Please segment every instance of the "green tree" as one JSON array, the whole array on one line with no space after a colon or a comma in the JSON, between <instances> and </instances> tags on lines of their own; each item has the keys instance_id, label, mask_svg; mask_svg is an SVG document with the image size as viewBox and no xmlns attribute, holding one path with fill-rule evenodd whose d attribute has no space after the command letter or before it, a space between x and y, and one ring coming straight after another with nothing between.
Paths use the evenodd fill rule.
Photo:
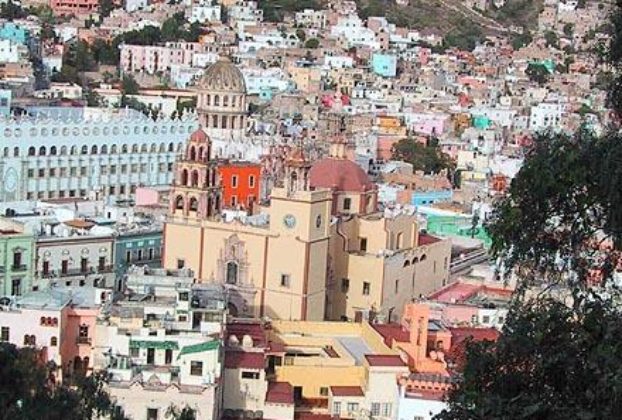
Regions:
<instances>
[{"instance_id":1,"label":"green tree","mask_svg":"<svg viewBox=\"0 0 622 420\"><path fill-rule=\"evenodd\" d=\"M525 71L526 75L528 76L530 80L539 84L539 85L543 85L548 82L550 74L548 70L545 65L537 63L530 63Z\"/></svg>"},{"instance_id":2,"label":"green tree","mask_svg":"<svg viewBox=\"0 0 622 420\"><path fill-rule=\"evenodd\" d=\"M110 15L112 11L115 7L115 3L111 0L99 0L98 9L99 9L100 19L103 18L110 16Z\"/></svg>"},{"instance_id":3,"label":"green tree","mask_svg":"<svg viewBox=\"0 0 622 420\"><path fill-rule=\"evenodd\" d=\"M486 419L566 420L571 419L619 419L622 408L622 342L619 338L622 333L618 300L604 298L595 294L579 297L571 307L558 300L547 298L517 303L511 308L501 335L497 342L472 343L467 345L466 362L459 380L448 396L449 408L434 419L439 420ZM594 388L595 384L608 392L601 392Z\"/></svg>"},{"instance_id":4,"label":"green tree","mask_svg":"<svg viewBox=\"0 0 622 420\"><path fill-rule=\"evenodd\" d=\"M393 146L393 158L399 160L413 164L413 170L436 174L445 169L452 171L454 164L449 156L442 152L438 144L438 140L432 138L425 145L411 137L409 137L401 140Z\"/></svg>"},{"instance_id":5,"label":"green tree","mask_svg":"<svg viewBox=\"0 0 622 420\"><path fill-rule=\"evenodd\" d=\"M574 32L574 25L571 23L566 23L563 27L563 32L566 37L572 37Z\"/></svg>"},{"instance_id":6,"label":"green tree","mask_svg":"<svg viewBox=\"0 0 622 420\"><path fill-rule=\"evenodd\" d=\"M544 133L535 136L523 165L511 184L508 195L497 203L487 227L492 239L491 251L494 257L502 261L507 274L514 269L520 269L525 284L542 282L566 284L586 289L585 281L592 270L601 271L603 283L611 279L622 247L622 191L619 187L622 181L622 136L615 131L599 137L589 130L581 130L573 135ZM605 252L597 245L607 243L616 252Z\"/></svg>"},{"instance_id":7,"label":"green tree","mask_svg":"<svg viewBox=\"0 0 622 420\"><path fill-rule=\"evenodd\" d=\"M74 420L90 420L94 418L105 418L113 420L126 419L119 407L114 404L105 390L105 383L107 379L104 374L96 374L86 377L81 377L76 380L75 386L69 387L55 383L52 372L47 365L42 364L37 350L30 348L18 348L12 344L0 343L0 405L3 409L1 418L53 420L64 418Z\"/></svg>"},{"instance_id":8,"label":"green tree","mask_svg":"<svg viewBox=\"0 0 622 420\"><path fill-rule=\"evenodd\" d=\"M165 414L166 418L170 418L172 420L196 420L196 413L193 409L188 406L186 406L181 409L173 405L170 405Z\"/></svg>"},{"instance_id":9,"label":"green tree","mask_svg":"<svg viewBox=\"0 0 622 420\"><path fill-rule=\"evenodd\" d=\"M311 38L307 40L306 41L304 45L305 48L314 49L318 48L320 43L318 39L316 38Z\"/></svg>"},{"instance_id":10,"label":"green tree","mask_svg":"<svg viewBox=\"0 0 622 420\"><path fill-rule=\"evenodd\" d=\"M124 95L134 95L138 93L140 88L140 86L139 85L131 74L127 74L123 76L121 89Z\"/></svg>"},{"instance_id":11,"label":"green tree","mask_svg":"<svg viewBox=\"0 0 622 420\"><path fill-rule=\"evenodd\" d=\"M304 42L306 39L306 33L304 29L300 28L296 30L296 35L298 39L302 42Z\"/></svg>"},{"instance_id":12,"label":"green tree","mask_svg":"<svg viewBox=\"0 0 622 420\"><path fill-rule=\"evenodd\" d=\"M532 42L532 37L528 30L524 32L525 33L513 37L512 40L512 46L514 50L517 50L528 45Z\"/></svg>"},{"instance_id":13,"label":"green tree","mask_svg":"<svg viewBox=\"0 0 622 420\"><path fill-rule=\"evenodd\" d=\"M28 12L22 8L19 3L14 3L10 0L0 5L0 17L8 20L21 19L28 17Z\"/></svg>"},{"instance_id":14,"label":"green tree","mask_svg":"<svg viewBox=\"0 0 622 420\"><path fill-rule=\"evenodd\" d=\"M552 31L546 31L544 34L545 41L547 47L559 48L559 39L556 33Z\"/></svg>"}]
</instances>

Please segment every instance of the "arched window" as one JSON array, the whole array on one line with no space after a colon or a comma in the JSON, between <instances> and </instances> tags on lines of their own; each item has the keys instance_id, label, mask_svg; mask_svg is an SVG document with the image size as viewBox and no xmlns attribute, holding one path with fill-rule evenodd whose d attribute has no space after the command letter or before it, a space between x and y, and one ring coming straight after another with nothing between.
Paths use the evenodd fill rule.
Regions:
<instances>
[{"instance_id":1,"label":"arched window","mask_svg":"<svg viewBox=\"0 0 622 420\"><path fill-rule=\"evenodd\" d=\"M66 155L67 153L67 147L65 146L61 146L60 151L60 155Z\"/></svg>"},{"instance_id":2,"label":"arched window","mask_svg":"<svg viewBox=\"0 0 622 420\"><path fill-rule=\"evenodd\" d=\"M214 98L214 106L219 106L220 104L220 99L219 95L215 95Z\"/></svg>"},{"instance_id":3,"label":"arched window","mask_svg":"<svg viewBox=\"0 0 622 420\"><path fill-rule=\"evenodd\" d=\"M128 152L128 146L125 144L123 144L121 148L121 153L123 154L127 154Z\"/></svg>"},{"instance_id":4,"label":"arched window","mask_svg":"<svg viewBox=\"0 0 622 420\"><path fill-rule=\"evenodd\" d=\"M224 95L223 98L223 105L224 107L228 107L228 105L229 99L227 95Z\"/></svg>"},{"instance_id":5,"label":"arched window","mask_svg":"<svg viewBox=\"0 0 622 420\"><path fill-rule=\"evenodd\" d=\"M50 317L49 316L46 320L46 325L51 326L53 325L52 318Z\"/></svg>"},{"instance_id":6,"label":"arched window","mask_svg":"<svg viewBox=\"0 0 622 420\"><path fill-rule=\"evenodd\" d=\"M176 148L179 153L183 151L184 145L184 144L185 143L181 142L177 144L177 148Z\"/></svg>"},{"instance_id":7,"label":"arched window","mask_svg":"<svg viewBox=\"0 0 622 420\"><path fill-rule=\"evenodd\" d=\"M141 153L147 153L148 149L148 148L147 144L142 144L141 147Z\"/></svg>"},{"instance_id":8,"label":"arched window","mask_svg":"<svg viewBox=\"0 0 622 420\"><path fill-rule=\"evenodd\" d=\"M236 129L237 127L237 118L236 116L232 116L230 117L231 123L231 129Z\"/></svg>"},{"instance_id":9,"label":"arched window","mask_svg":"<svg viewBox=\"0 0 622 420\"><path fill-rule=\"evenodd\" d=\"M4 147L3 152L3 157L8 157L9 155L9 149L8 147Z\"/></svg>"},{"instance_id":10,"label":"arched window","mask_svg":"<svg viewBox=\"0 0 622 420\"><path fill-rule=\"evenodd\" d=\"M110 150L110 154L117 154L117 147L116 145L112 145Z\"/></svg>"},{"instance_id":11,"label":"arched window","mask_svg":"<svg viewBox=\"0 0 622 420\"><path fill-rule=\"evenodd\" d=\"M208 94L206 96L205 94L206 105L209 106L211 105L211 96L212 95Z\"/></svg>"},{"instance_id":12,"label":"arched window","mask_svg":"<svg viewBox=\"0 0 622 420\"><path fill-rule=\"evenodd\" d=\"M236 96L232 96L232 102L231 106L234 107L236 106Z\"/></svg>"},{"instance_id":13,"label":"arched window","mask_svg":"<svg viewBox=\"0 0 622 420\"><path fill-rule=\"evenodd\" d=\"M36 344L36 337L34 335L30 335L30 345L35 346Z\"/></svg>"},{"instance_id":14,"label":"arched window","mask_svg":"<svg viewBox=\"0 0 622 420\"><path fill-rule=\"evenodd\" d=\"M83 145L81 149L81 154L83 154L83 155L88 153L88 147L85 145Z\"/></svg>"},{"instance_id":15,"label":"arched window","mask_svg":"<svg viewBox=\"0 0 622 420\"><path fill-rule=\"evenodd\" d=\"M224 129L228 128L227 125L227 116L223 116L225 115L221 116L221 128Z\"/></svg>"},{"instance_id":16,"label":"arched window","mask_svg":"<svg viewBox=\"0 0 622 420\"><path fill-rule=\"evenodd\" d=\"M403 245L403 233L401 232L397 234L396 249L401 249Z\"/></svg>"},{"instance_id":17,"label":"arched window","mask_svg":"<svg viewBox=\"0 0 622 420\"><path fill-rule=\"evenodd\" d=\"M183 186L187 186L188 182L188 171L187 169L183 169L181 173L181 183Z\"/></svg>"},{"instance_id":18,"label":"arched window","mask_svg":"<svg viewBox=\"0 0 622 420\"><path fill-rule=\"evenodd\" d=\"M190 199L189 208L190 211L195 211L195 213L198 209L198 200L194 197L193 197Z\"/></svg>"},{"instance_id":19,"label":"arched window","mask_svg":"<svg viewBox=\"0 0 622 420\"><path fill-rule=\"evenodd\" d=\"M193 170L191 176L191 186L193 187L197 187L199 183L199 175L197 170Z\"/></svg>"},{"instance_id":20,"label":"arched window","mask_svg":"<svg viewBox=\"0 0 622 420\"><path fill-rule=\"evenodd\" d=\"M50 151L50 155L54 156L57 155L57 147L55 146L51 146Z\"/></svg>"},{"instance_id":21,"label":"arched window","mask_svg":"<svg viewBox=\"0 0 622 420\"><path fill-rule=\"evenodd\" d=\"M138 145L134 144L132 147L132 153L138 153Z\"/></svg>"},{"instance_id":22,"label":"arched window","mask_svg":"<svg viewBox=\"0 0 622 420\"><path fill-rule=\"evenodd\" d=\"M155 153L157 150L157 145L154 143L152 143L150 147L150 151L151 153Z\"/></svg>"},{"instance_id":23,"label":"arched window","mask_svg":"<svg viewBox=\"0 0 622 420\"><path fill-rule=\"evenodd\" d=\"M194 146L191 146L189 152L189 158L191 161L195 161L196 159L196 150Z\"/></svg>"},{"instance_id":24,"label":"arched window","mask_svg":"<svg viewBox=\"0 0 622 420\"><path fill-rule=\"evenodd\" d=\"M57 326L58 324L58 318L53 318L52 320L52 324L53 326Z\"/></svg>"},{"instance_id":25,"label":"arched window","mask_svg":"<svg viewBox=\"0 0 622 420\"><path fill-rule=\"evenodd\" d=\"M93 155L97 155L98 153L98 149L97 145L93 145L91 148L91 154Z\"/></svg>"},{"instance_id":26,"label":"arched window","mask_svg":"<svg viewBox=\"0 0 622 420\"><path fill-rule=\"evenodd\" d=\"M217 128L218 126L218 122L217 115L212 115L212 126L213 128Z\"/></svg>"},{"instance_id":27,"label":"arched window","mask_svg":"<svg viewBox=\"0 0 622 420\"><path fill-rule=\"evenodd\" d=\"M41 317L40 320L40 325L46 325L46 317Z\"/></svg>"},{"instance_id":28,"label":"arched window","mask_svg":"<svg viewBox=\"0 0 622 420\"><path fill-rule=\"evenodd\" d=\"M53 336L52 338L51 336L50 342L50 346L52 347L56 347L58 345L58 341L57 337Z\"/></svg>"},{"instance_id":29,"label":"arched window","mask_svg":"<svg viewBox=\"0 0 622 420\"><path fill-rule=\"evenodd\" d=\"M14 147L14 152L13 150L14 157L18 157L19 155L19 147Z\"/></svg>"},{"instance_id":30,"label":"arched window","mask_svg":"<svg viewBox=\"0 0 622 420\"><path fill-rule=\"evenodd\" d=\"M421 256L420 259L421 262L425 261L427 258L427 257L425 254Z\"/></svg>"},{"instance_id":31,"label":"arched window","mask_svg":"<svg viewBox=\"0 0 622 420\"><path fill-rule=\"evenodd\" d=\"M77 148L76 146L72 146L70 152L71 155L77 155Z\"/></svg>"},{"instance_id":32,"label":"arched window","mask_svg":"<svg viewBox=\"0 0 622 420\"><path fill-rule=\"evenodd\" d=\"M179 195L181 196L177 196L176 201L175 209L182 210L184 207L184 201L183 196Z\"/></svg>"},{"instance_id":33,"label":"arched window","mask_svg":"<svg viewBox=\"0 0 622 420\"><path fill-rule=\"evenodd\" d=\"M30 341L30 339L29 335L24 335L23 344L24 346L29 345Z\"/></svg>"},{"instance_id":34,"label":"arched window","mask_svg":"<svg viewBox=\"0 0 622 420\"><path fill-rule=\"evenodd\" d=\"M200 161L204 161L204 149L203 147L199 147L198 152L198 160Z\"/></svg>"},{"instance_id":35,"label":"arched window","mask_svg":"<svg viewBox=\"0 0 622 420\"><path fill-rule=\"evenodd\" d=\"M46 148L43 146L42 145L39 149L39 156L45 156L46 154Z\"/></svg>"},{"instance_id":36,"label":"arched window","mask_svg":"<svg viewBox=\"0 0 622 420\"><path fill-rule=\"evenodd\" d=\"M226 270L226 282L229 284L237 284L238 278L238 265L235 261L231 261L227 263Z\"/></svg>"},{"instance_id":37,"label":"arched window","mask_svg":"<svg viewBox=\"0 0 622 420\"><path fill-rule=\"evenodd\" d=\"M166 147L164 143L161 143L159 147L159 153L164 153L166 151Z\"/></svg>"},{"instance_id":38,"label":"arched window","mask_svg":"<svg viewBox=\"0 0 622 420\"><path fill-rule=\"evenodd\" d=\"M173 152L174 150L174 143L170 142L172 143L169 143L168 148L168 152Z\"/></svg>"},{"instance_id":39,"label":"arched window","mask_svg":"<svg viewBox=\"0 0 622 420\"><path fill-rule=\"evenodd\" d=\"M404 261L403 266L403 267L407 267L410 266L410 262L411 261L408 260Z\"/></svg>"},{"instance_id":40,"label":"arched window","mask_svg":"<svg viewBox=\"0 0 622 420\"><path fill-rule=\"evenodd\" d=\"M28 152L28 156L35 156L36 150L35 152L35 147L31 147L33 146L29 147Z\"/></svg>"},{"instance_id":41,"label":"arched window","mask_svg":"<svg viewBox=\"0 0 622 420\"><path fill-rule=\"evenodd\" d=\"M102 145L100 153L102 154L106 154L108 153L108 149L106 144Z\"/></svg>"},{"instance_id":42,"label":"arched window","mask_svg":"<svg viewBox=\"0 0 622 420\"><path fill-rule=\"evenodd\" d=\"M414 257L412 261L412 263L413 265L419 262L419 258L418 257Z\"/></svg>"}]
</instances>

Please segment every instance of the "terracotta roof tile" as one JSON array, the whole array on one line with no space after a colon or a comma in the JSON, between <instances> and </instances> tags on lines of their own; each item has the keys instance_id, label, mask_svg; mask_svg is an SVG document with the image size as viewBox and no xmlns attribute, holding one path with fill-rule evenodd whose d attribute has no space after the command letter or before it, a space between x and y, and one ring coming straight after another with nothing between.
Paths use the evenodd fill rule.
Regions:
<instances>
[{"instance_id":1,"label":"terracotta roof tile","mask_svg":"<svg viewBox=\"0 0 622 420\"><path fill-rule=\"evenodd\" d=\"M370 366L389 366L394 367L407 366L403 361L399 355L365 355L365 357Z\"/></svg>"},{"instance_id":2,"label":"terracotta roof tile","mask_svg":"<svg viewBox=\"0 0 622 420\"><path fill-rule=\"evenodd\" d=\"M263 353L259 352L233 351L227 351L225 354L225 368L232 369L246 368L249 369L265 369L265 357Z\"/></svg>"},{"instance_id":3,"label":"terracotta roof tile","mask_svg":"<svg viewBox=\"0 0 622 420\"><path fill-rule=\"evenodd\" d=\"M266 402L280 404L294 404L293 388L289 382L270 382L268 385L268 390L266 396Z\"/></svg>"},{"instance_id":4,"label":"terracotta roof tile","mask_svg":"<svg viewBox=\"0 0 622 420\"><path fill-rule=\"evenodd\" d=\"M359 397L364 397L364 392L360 386L331 386L330 389L333 396L338 396Z\"/></svg>"}]
</instances>

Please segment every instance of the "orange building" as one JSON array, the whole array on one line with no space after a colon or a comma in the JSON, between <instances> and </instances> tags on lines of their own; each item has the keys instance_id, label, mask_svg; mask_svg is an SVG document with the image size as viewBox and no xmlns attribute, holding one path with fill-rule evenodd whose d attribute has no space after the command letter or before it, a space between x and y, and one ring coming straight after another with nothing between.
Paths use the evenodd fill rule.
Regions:
<instances>
[{"instance_id":1,"label":"orange building","mask_svg":"<svg viewBox=\"0 0 622 420\"><path fill-rule=\"evenodd\" d=\"M254 205L258 200L260 196L260 175L261 169L260 165L248 162L226 162L219 165L219 170L223 192L223 208L252 210Z\"/></svg>"}]
</instances>

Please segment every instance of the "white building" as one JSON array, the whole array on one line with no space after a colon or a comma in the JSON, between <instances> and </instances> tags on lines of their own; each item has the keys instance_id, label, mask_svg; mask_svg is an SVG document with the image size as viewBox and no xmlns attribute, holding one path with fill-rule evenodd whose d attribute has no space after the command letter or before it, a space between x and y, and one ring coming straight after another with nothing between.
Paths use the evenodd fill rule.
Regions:
<instances>
[{"instance_id":1,"label":"white building","mask_svg":"<svg viewBox=\"0 0 622 420\"><path fill-rule=\"evenodd\" d=\"M555 103L541 103L531 107L529 124L529 128L533 131L539 131L547 129L559 129L561 126L564 108L563 104Z\"/></svg>"},{"instance_id":2,"label":"white building","mask_svg":"<svg viewBox=\"0 0 622 420\"><path fill-rule=\"evenodd\" d=\"M331 36L335 38L342 38L346 40L347 47L353 47L364 46L373 49L379 49L380 45L376 38L374 31L364 26L362 21L358 16L354 15L340 18L337 24L331 27Z\"/></svg>"},{"instance_id":3,"label":"white building","mask_svg":"<svg viewBox=\"0 0 622 420\"><path fill-rule=\"evenodd\" d=\"M16 63L20 61L24 57L27 52L26 47L20 44L14 42L8 39L0 39L0 63Z\"/></svg>"},{"instance_id":4,"label":"white building","mask_svg":"<svg viewBox=\"0 0 622 420\"><path fill-rule=\"evenodd\" d=\"M0 150L0 200L5 201L83 197L93 194L101 196L127 196L133 193L138 186L145 186L169 184L172 180L173 163L188 137L198 126L197 116L188 112L180 119L172 119L165 116L155 121L132 109L114 110L95 108L29 108L26 115L15 118L0 118L0 134L3 146Z\"/></svg>"},{"instance_id":5,"label":"white building","mask_svg":"<svg viewBox=\"0 0 622 420\"><path fill-rule=\"evenodd\" d=\"M323 29L326 27L327 21L327 14L326 10L321 10L305 9L302 11L296 12L295 17L295 24L310 28Z\"/></svg>"},{"instance_id":6,"label":"white building","mask_svg":"<svg viewBox=\"0 0 622 420\"><path fill-rule=\"evenodd\" d=\"M330 69L353 68L354 64L353 58L349 56L333 56L326 55L324 58L324 68Z\"/></svg>"},{"instance_id":7,"label":"white building","mask_svg":"<svg viewBox=\"0 0 622 420\"><path fill-rule=\"evenodd\" d=\"M421 391L417 392L406 392L403 386L401 387L398 403L398 407L397 420L431 420L449 406L442 399L442 394L433 391L425 392Z\"/></svg>"},{"instance_id":8,"label":"white building","mask_svg":"<svg viewBox=\"0 0 622 420\"><path fill-rule=\"evenodd\" d=\"M258 9L256 1L240 1L235 4L229 7L228 12L229 20L233 22L240 21L252 22L259 23L263 21L263 9Z\"/></svg>"},{"instance_id":9,"label":"white building","mask_svg":"<svg viewBox=\"0 0 622 420\"><path fill-rule=\"evenodd\" d=\"M146 0L124 0L124 8L126 12L130 12L130 13L135 11L142 10L148 7L150 1Z\"/></svg>"},{"instance_id":10,"label":"white building","mask_svg":"<svg viewBox=\"0 0 622 420\"><path fill-rule=\"evenodd\" d=\"M136 268L129 273L128 285L129 298L116 303L105 314L105 319L98 324L94 351L95 365L100 368L107 368L112 377L109 383L109 391L127 415L135 419L162 419L171 405L181 408L187 407L193 410L198 420L216 419L220 418L222 387L221 343L218 338L223 328L225 305L224 294L220 288L192 289L192 274L183 272L168 273L164 270L149 270Z\"/></svg>"},{"instance_id":11,"label":"white building","mask_svg":"<svg viewBox=\"0 0 622 420\"><path fill-rule=\"evenodd\" d=\"M192 23L196 22L200 23L213 22L221 22L221 5L207 5L199 4L197 5L193 5L190 12L190 16L189 21Z\"/></svg>"}]
</instances>

